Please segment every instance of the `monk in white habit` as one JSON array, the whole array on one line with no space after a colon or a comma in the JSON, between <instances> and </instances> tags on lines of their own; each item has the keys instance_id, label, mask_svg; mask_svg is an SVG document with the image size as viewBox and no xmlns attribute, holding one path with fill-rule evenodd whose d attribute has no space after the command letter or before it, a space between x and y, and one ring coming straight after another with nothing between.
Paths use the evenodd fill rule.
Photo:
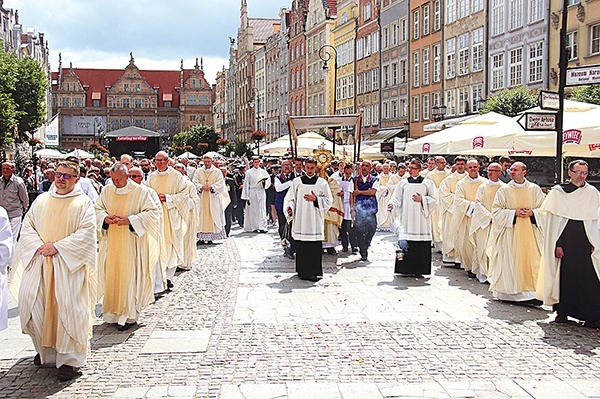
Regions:
<instances>
[{"instance_id":1,"label":"monk in white habit","mask_svg":"<svg viewBox=\"0 0 600 399\"><path fill-rule=\"evenodd\" d=\"M538 280L538 299L542 299L545 305L552 306L557 313L555 323L566 323L569 317L582 321L586 327L600 328L600 234L598 222L598 210L600 206L600 195L597 189L586 182L588 174L588 163L582 160L574 160L568 166L569 182L555 186L549 193L541 208L545 215L542 263Z\"/></svg>"},{"instance_id":2,"label":"monk in white habit","mask_svg":"<svg viewBox=\"0 0 600 399\"><path fill-rule=\"evenodd\" d=\"M390 230L390 224L389 213L387 209L387 205L400 178L390 173L390 165L386 163L382 165L382 173L378 174L378 179L380 187L376 194L378 204L377 221L378 229L383 230Z\"/></svg>"},{"instance_id":3,"label":"monk in white habit","mask_svg":"<svg viewBox=\"0 0 600 399\"><path fill-rule=\"evenodd\" d=\"M168 165L169 159L165 152L161 151L156 154L155 159L156 170L148 176L147 185L157 193L162 206L163 216L163 234L161 246L160 268L157 269L157 278L160 282L165 276L167 281L167 289L171 289L173 285L173 278L178 266L185 265L185 242L183 238L189 226L186 222L189 213L188 190L187 178Z\"/></svg>"},{"instance_id":4,"label":"monk in white habit","mask_svg":"<svg viewBox=\"0 0 600 399\"><path fill-rule=\"evenodd\" d=\"M441 156L437 156L435 159L435 169L427 174L426 178L432 180L437 190L437 194L439 197L439 189L442 182L451 172L446 167L447 162L445 158ZM441 211L442 207L439 204L433 211L431 218L432 222L432 237L433 243L439 254L442 250L443 235L442 234L442 220ZM436 197L436 202L440 204L440 199Z\"/></svg>"},{"instance_id":5,"label":"monk in white habit","mask_svg":"<svg viewBox=\"0 0 600 399\"><path fill-rule=\"evenodd\" d=\"M198 191L200 199L198 237L201 242L210 243L215 240L225 239L227 237L225 229L225 210L230 202L229 196L223 175L220 169L213 165L213 159L209 156L205 155L203 159L203 167L197 169L193 179Z\"/></svg>"},{"instance_id":6,"label":"monk in white habit","mask_svg":"<svg viewBox=\"0 0 600 399\"><path fill-rule=\"evenodd\" d=\"M492 207L498 189L505 184L499 178L502 172L502 168L500 164L496 163L490 163L487 168L488 180L481 184L477 190L475 201L475 206L471 220L470 231L470 238L475 248L471 272L477 275L478 280L483 283L487 281L489 265L489 259L487 255L488 240L491 229L492 215Z\"/></svg>"},{"instance_id":7,"label":"monk in white habit","mask_svg":"<svg viewBox=\"0 0 600 399\"><path fill-rule=\"evenodd\" d=\"M526 165L521 162L515 162L511 167L510 172L512 181L499 189L496 194L492 210L492 229L490 233L488 253L490 264L488 280L495 299L520 304L538 306L543 302L536 299L536 289L542 246L543 232L542 228L544 221L540 209L545 196L539 186L530 182L525 178L527 171Z\"/></svg>"},{"instance_id":8,"label":"monk in white habit","mask_svg":"<svg viewBox=\"0 0 600 399\"><path fill-rule=\"evenodd\" d=\"M111 168L111 184L105 187L96 202L96 218L100 247L98 257L98 279L99 283L98 298L103 297L102 306L103 318L105 322L118 324L119 331L124 331L136 324L141 311L154 301L154 286L155 270L160 254L160 232L162 213L160 202L152 195L150 190L128 179L127 165L116 163Z\"/></svg>"},{"instance_id":9,"label":"monk in white habit","mask_svg":"<svg viewBox=\"0 0 600 399\"><path fill-rule=\"evenodd\" d=\"M246 172L241 195L241 199L246 201L245 217L244 222L244 230L261 233L267 233L268 223L266 209L266 191L271 185L271 179L269 173L260 167L260 159L257 158L253 160L253 167Z\"/></svg>"},{"instance_id":10,"label":"monk in white habit","mask_svg":"<svg viewBox=\"0 0 600 399\"><path fill-rule=\"evenodd\" d=\"M419 278L426 274L431 274L431 218L432 212L436 205L436 189L432 181L420 176L421 166L420 160L414 158L409 165L410 177L401 181L396 188L388 205L388 211L392 211L393 216L399 218L399 226L398 239L403 244L398 247L394 273L399 274L412 275Z\"/></svg>"},{"instance_id":11,"label":"monk in white habit","mask_svg":"<svg viewBox=\"0 0 600 399\"><path fill-rule=\"evenodd\" d=\"M318 281L323 276L322 265L322 242L324 238L324 224L325 214L332 205L332 194L326 180L318 176L316 172L317 164L315 158L308 158L305 162L304 170L305 174L294 179L292 184L284 199L284 206L288 219L293 221L292 226L292 236L296 243L296 270L299 278L303 280Z\"/></svg>"},{"instance_id":12,"label":"monk in white habit","mask_svg":"<svg viewBox=\"0 0 600 399\"><path fill-rule=\"evenodd\" d=\"M455 250L454 241L454 236L455 232L452 230L453 208L457 182L467 176L466 169L466 163L467 159L461 156L455 157L455 171L446 177L440 185L439 192L439 216L442 220L442 231L443 243L442 248L443 262L457 268L461 268L459 256Z\"/></svg>"},{"instance_id":13,"label":"monk in white habit","mask_svg":"<svg viewBox=\"0 0 600 399\"><path fill-rule=\"evenodd\" d=\"M13 240L10 222L7 212L3 207L0 207L0 331L6 329L8 324L8 305L9 299L8 288L7 267L11 259L13 248Z\"/></svg>"},{"instance_id":14,"label":"monk in white habit","mask_svg":"<svg viewBox=\"0 0 600 399\"><path fill-rule=\"evenodd\" d=\"M343 200L344 192L338 180L332 176L328 177L326 172L323 168L320 172L322 178L328 181L329 187L332 194L332 205L326 213L324 231L325 237L322 245L328 254L333 255L337 254L335 247L337 246L344 215L344 207Z\"/></svg>"},{"instance_id":15,"label":"monk in white habit","mask_svg":"<svg viewBox=\"0 0 600 399\"><path fill-rule=\"evenodd\" d=\"M197 258L197 235L199 223L199 218L200 200L196 186L186 174L188 169L181 163L176 163L174 169L184 176L186 177L188 200L188 206L189 210L185 221L188 227L185 233L184 240L184 265L179 265L176 271L189 271Z\"/></svg>"},{"instance_id":16,"label":"monk in white habit","mask_svg":"<svg viewBox=\"0 0 600 399\"><path fill-rule=\"evenodd\" d=\"M474 261L475 251L475 247L470 238L470 227L475 206L477 188L487 180L479 175L479 162L474 159L469 159L466 164L467 176L457 182L453 210L452 229L455 238L454 245L457 252L461 260L461 264L471 278L477 277L472 271Z\"/></svg>"},{"instance_id":17,"label":"monk in white habit","mask_svg":"<svg viewBox=\"0 0 600 399\"><path fill-rule=\"evenodd\" d=\"M18 298L22 332L31 336L37 354L34 359L34 365L55 364L58 369L58 379L64 381L79 377L79 368L85 364L95 318L94 309L96 301L96 264L97 252L94 204L77 183L79 176L79 165L71 162L60 162L56 170L53 188L37 197L26 216L21 231L21 238L17 244L11 274L10 290Z\"/></svg>"}]
</instances>

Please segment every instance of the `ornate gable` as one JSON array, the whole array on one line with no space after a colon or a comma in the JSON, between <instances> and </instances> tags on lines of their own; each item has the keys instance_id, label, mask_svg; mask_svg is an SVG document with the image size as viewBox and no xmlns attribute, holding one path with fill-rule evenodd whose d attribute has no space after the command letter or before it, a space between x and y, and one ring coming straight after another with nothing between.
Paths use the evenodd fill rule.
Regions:
<instances>
[{"instance_id":1,"label":"ornate gable","mask_svg":"<svg viewBox=\"0 0 600 399\"><path fill-rule=\"evenodd\" d=\"M124 72L114 85L107 89L107 106L119 108L157 108L157 103L158 89L151 86L141 74L138 67L135 65L133 56L130 52L130 61Z\"/></svg>"}]
</instances>

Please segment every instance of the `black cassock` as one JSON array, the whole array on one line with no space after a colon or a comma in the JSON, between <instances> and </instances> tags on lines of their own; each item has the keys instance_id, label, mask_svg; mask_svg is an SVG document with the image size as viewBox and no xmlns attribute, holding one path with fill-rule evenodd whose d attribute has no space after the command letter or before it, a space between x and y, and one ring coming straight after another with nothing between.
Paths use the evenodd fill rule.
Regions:
<instances>
[{"instance_id":1,"label":"black cassock","mask_svg":"<svg viewBox=\"0 0 600 399\"><path fill-rule=\"evenodd\" d=\"M574 317L579 320L593 322L600 320L600 283L591 259L592 246L588 239L583 222L570 219L555 245L562 247L565 254L561 261L560 274L560 302L554 305L554 310L562 315ZM571 193L578 187L569 183L561 185L566 193Z\"/></svg>"}]
</instances>

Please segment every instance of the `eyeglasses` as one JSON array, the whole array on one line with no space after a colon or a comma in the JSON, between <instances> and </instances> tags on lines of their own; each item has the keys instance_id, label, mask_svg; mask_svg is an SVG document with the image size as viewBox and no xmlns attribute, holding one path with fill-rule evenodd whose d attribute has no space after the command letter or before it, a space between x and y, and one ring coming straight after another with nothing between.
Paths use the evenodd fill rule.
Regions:
<instances>
[{"instance_id":1,"label":"eyeglasses","mask_svg":"<svg viewBox=\"0 0 600 399\"><path fill-rule=\"evenodd\" d=\"M74 175L73 174L69 174L65 173L55 172L55 178L65 178L63 179L67 180L71 179Z\"/></svg>"},{"instance_id":2,"label":"eyeglasses","mask_svg":"<svg viewBox=\"0 0 600 399\"><path fill-rule=\"evenodd\" d=\"M588 176L589 172L585 171L575 171L571 170L571 172L576 174L580 176Z\"/></svg>"}]
</instances>

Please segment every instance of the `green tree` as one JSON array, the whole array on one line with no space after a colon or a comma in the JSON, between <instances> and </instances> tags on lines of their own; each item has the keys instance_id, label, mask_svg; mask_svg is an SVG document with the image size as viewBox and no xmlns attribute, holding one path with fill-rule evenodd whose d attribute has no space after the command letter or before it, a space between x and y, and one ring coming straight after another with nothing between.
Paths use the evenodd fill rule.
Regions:
<instances>
[{"instance_id":1,"label":"green tree","mask_svg":"<svg viewBox=\"0 0 600 399\"><path fill-rule=\"evenodd\" d=\"M202 126L196 126L187 131L176 134L173 138L171 149L176 156L188 151L200 156L209 151L217 151L218 147L216 142L219 137L218 133L216 133L213 127L204 125Z\"/></svg>"},{"instance_id":2,"label":"green tree","mask_svg":"<svg viewBox=\"0 0 600 399\"><path fill-rule=\"evenodd\" d=\"M576 101L600 105L600 84L595 84L593 85L589 85L577 87L572 90L571 94L570 99Z\"/></svg>"},{"instance_id":3,"label":"green tree","mask_svg":"<svg viewBox=\"0 0 600 399\"><path fill-rule=\"evenodd\" d=\"M539 92L536 90L527 90L524 86L520 86L510 89L505 89L489 97L480 113L484 114L492 111L506 116L513 117L526 110L534 107L538 105L538 100Z\"/></svg>"},{"instance_id":4,"label":"green tree","mask_svg":"<svg viewBox=\"0 0 600 399\"><path fill-rule=\"evenodd\" d=\"M18 59L17 66L17 74L18 78L13 96L17 109L19 141L27 140L26 132L32 133L37 129L46 121L46 107L47 79L38 61L28 58Z\"/></svg>"},{"instance_id":5,"label":"green tree","mask_svg":"<svg viewBox=\"0 0 600 399\"><path fill-rule=\"evenodd\" d=\"M17 82L17 70L15 61L15 57L3 51L0 51L0 147L14 142L14 127L17 123L17 108L13 96Z\"/></svg>"}]
</instances>

